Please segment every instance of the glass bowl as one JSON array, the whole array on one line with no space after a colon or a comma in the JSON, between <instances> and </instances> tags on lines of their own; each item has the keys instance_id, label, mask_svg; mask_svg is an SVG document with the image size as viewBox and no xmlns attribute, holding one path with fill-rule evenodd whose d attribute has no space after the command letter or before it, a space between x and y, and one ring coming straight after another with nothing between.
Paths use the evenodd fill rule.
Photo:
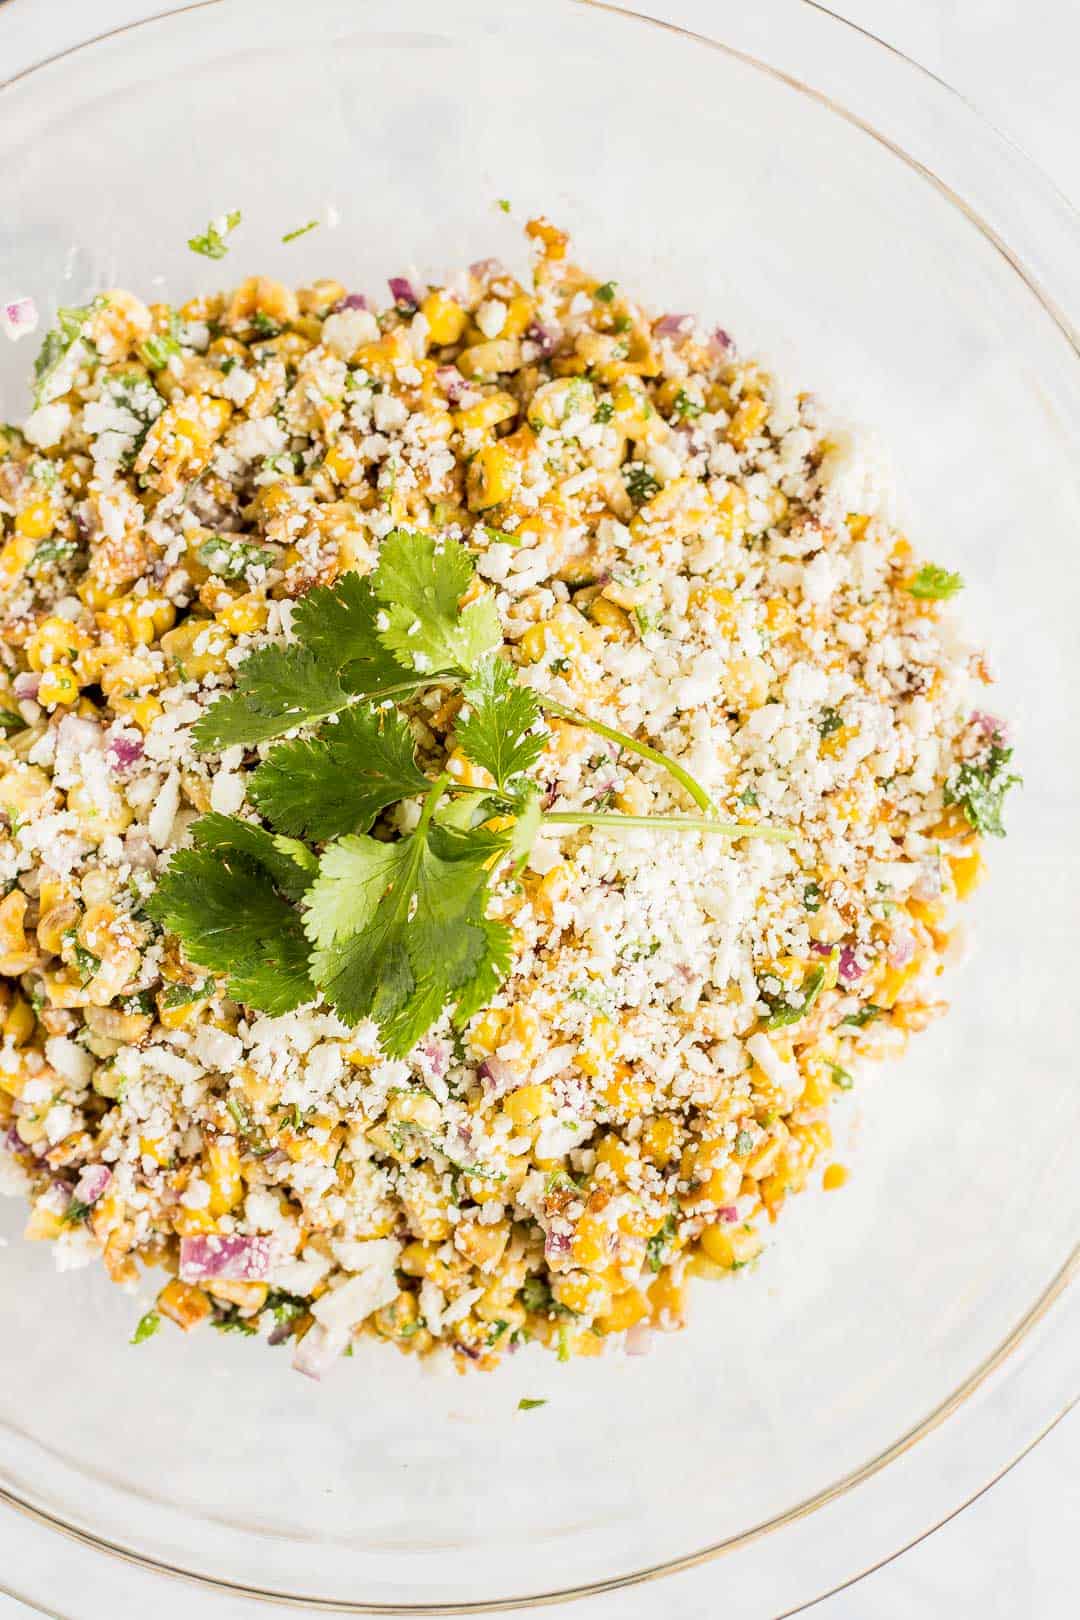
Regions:
<instances>
[{"instance_id":1,"label":"glass bowl","mask_svg":"<svg viewBox=\"0 0 1080 1620\"><path fill-rule=\"evenodd\" d=\"M750 7L664 6L687 31L600 6L496 0L307 0L301 19L287 0L216 0L108 36L18 78L0 94L0 292L33 295L44 311L115 283L173 299L258 270L296 282L331 273L360 288L413 265L433 274L490 253L522 261L521 222L539 210L574 230L581 259L668 307L705 311L796 380L873 425L890 448L917 549L965 575L964 619L990 647L1027 782L973 911L976 950L952 981L953 1014L863 1089L851 1183L839 1194L796 1200L755 1272L695 1291L691 1327L646 1357L562 1365L529 1350L491 1377L443 1378L387 1351L365 1350L316 1387L246 1340L168 1334L137 1350L126 1343L140 1306L93 1271L57 1276L45 1249L20 1243L21 1210L4 1205L0 1254L0 1490L27 1515L23 1594L53 1600L70 1554L38 1531L52 1525L127 1559L109 1578L146 1593L168 1572L202 1580L201 1614L245 1592L356 1611L479 1607L603 1589L725 1553L714 1565L716 1601L747 1615L788 1612L891 1555L955 1509L1021 1452L1075 1394L1075 1255L1080 1177L1074 934L1080 899L1075 832L1080 783L1078 564L1080 363L1067 315L1079 309L1080 233L1070 210L1028 162L937 81L819 9L772 0ZM185 239L231 207L244 211L225 266L191 256ZM22 412L27 347L0 355L5 415ZM324 227L285 246L282 234L316 215ZM81 1615L90 1589L71 1580L67 1601Z\"/></svg>"}]
</instances>

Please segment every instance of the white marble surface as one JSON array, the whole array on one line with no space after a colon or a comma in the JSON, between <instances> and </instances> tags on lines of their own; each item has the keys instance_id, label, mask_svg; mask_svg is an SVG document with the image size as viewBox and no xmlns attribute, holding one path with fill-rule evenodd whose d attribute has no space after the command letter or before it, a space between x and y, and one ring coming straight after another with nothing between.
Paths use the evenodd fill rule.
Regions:
<instances>
[{"instance_id":1,"label":"white marble surface","mask_svg":"<svg viewBox=\"0 0 1080 1620\"><path fill-rule=\"evenodd\" d=\"M849 1589L823 1600L812 1612L822 1620L1056 1620L1069 1620L1078 1612L1072 1544L1080 1527L1080 1414L1074 1413L992 1489L924 1542ZM833 0L832 9L893 45L955 86L1034 158L1073 202L1080 204L1080 108L1074 67L1080 47L1080 9L1070 0ZM0 0L0 76L5 77L82 39L172 7L159 0ZM715 1620L709 1567L646 1588L560 1608L568 1620L643 1620L656 1614L677 1613L681 1620ZM28 1620L33 1611L3 1594L6 1576L17 1589L19 1520L0 1515L0 1620ZM179 1620L199 1612L194 1592L177 1593L175 1608L165 1590L157 1607L158 1620ZM108 1603L106 1575L95 1570L86 1577L101 1580L101 1620L137 1620Z\"/></svg>"}]
</instances>

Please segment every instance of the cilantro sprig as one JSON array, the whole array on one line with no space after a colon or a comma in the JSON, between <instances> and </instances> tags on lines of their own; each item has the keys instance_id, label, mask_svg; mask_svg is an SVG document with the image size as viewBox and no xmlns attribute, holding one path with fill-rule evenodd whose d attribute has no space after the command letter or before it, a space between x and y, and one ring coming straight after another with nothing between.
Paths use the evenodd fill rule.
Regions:
<instances>
[{"instance_id":1,"label":"cilantro sprig","mask_svg":"<svg viewBox=\"0 0 1080 1620\"><path fill-rule=\"evenodd\" d=\"M1007 770L1013 749L994 741L981 760L964 762L956 769L946 784L944 796L946 804L960 807L973 829L982 834L998 837L1006 836L1003 818L1004 799L1010 788L1022 781L1020 776Z\"/></svg>"},{"instance_id":2,"label":"cilantro sprig","mask_svg":"<svg viewBox=\"0 0 1080 1620\"><path fill-rule=\"evenodd\" d=\"M229 249L225 238L241 223L241 211L237 209L228 212L219 219L213 220L209 223L206 232L188 239L187 245L191 251L215 260L223 258Z\"/></svg>"},{"instance_id":3,"label":"cilantro sprig","mask_svg":"<svg viewBox=\"0 0 1080 1620\"><path fill-rule=\"evenodd\" d=\"M927 563L920 567L907 586L909 593L917 599L928 600L948 600L959 592L963 587L964 582L959 573L949 571L937 564Z\"/></svg>"},{"instance_id":4,"label":"cilantro sprig","mask_svg":"<svg viewBox=\"0 0 1080 1620\"><path fill-rule=\"evenodd\" d=\"M193 727L196 746L206 751L275 742L250 776L249 801L262 821L208 813L193 825L193 846L174 854L147 908L156 922L179 938L189 961L222 979L228 996L275 1016L322 995L347 1024L374 1019L386 1055L403 1057L445 1012L459 1029L490 1000L511 969L510 929L489 915L494 885L525 862L542 825L697 831L734 837L790 838L783 829L719 821L710 797L681 764L642 741L567 708L526 686L503 654L502 632L492 597L478 590L471 556L460 542L397 529L384 538L377 567L368 577L350 573L305 595L292 614L293 642L258 649L240 665L234 689L218 697ZM634 816L599 810L544 812L532 774L545 748L544 713L565 718L666 769L686 790L699 814ZM455 736L456 750L488 776L485 784L461 781L448 768L434 778L421 766L417 738L426 734L406 705L431 686L458 692L461 702ZM400 819L376 824L381 815L407 800L420 807L415 827Z\"/></svg>"}]
</instances>

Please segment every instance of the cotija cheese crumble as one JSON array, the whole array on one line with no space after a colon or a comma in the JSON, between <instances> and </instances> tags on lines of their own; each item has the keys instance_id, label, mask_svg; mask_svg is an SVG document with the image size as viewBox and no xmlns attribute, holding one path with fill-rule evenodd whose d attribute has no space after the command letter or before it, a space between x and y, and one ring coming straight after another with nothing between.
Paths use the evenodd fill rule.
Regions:
<instances>
[{"instance_id":1,"label":"cotija cheese crumble","mask_svg":"<svg viewBox=\"0 0 1080 1620\"><path fill-rule=\"evenodd\" d=\"M913 557L858 441L692 316L652 314L620 285L574 267L562 231L534 219L532 286L489 259L436 288L394 277L384 309L331 280L294 291L262 276L176 309L115 290L59 315L37 362L35 407L22 429L0 428L0 878L0 1188L30 1200L29 1239L49 1241L62 1268L100 1258L113 1281L134 1288L141 1263L166 1275L136 1343L168 1319L291 1341L297 1367L316 1375L362 1334L487 1368L530 1339L568 1359L682 1326L690 1275L723 1276L754 1261L785 1201L817 1178L838 1188L828 1113L864 1059L896 1054L935 1017L956 908L981 878L980 835L999 834L1010 749L1004 725L980 706L988 671L943 607L961 580ZM221 258L234 215L191 246Z\"/></svg>"}]
</instances>

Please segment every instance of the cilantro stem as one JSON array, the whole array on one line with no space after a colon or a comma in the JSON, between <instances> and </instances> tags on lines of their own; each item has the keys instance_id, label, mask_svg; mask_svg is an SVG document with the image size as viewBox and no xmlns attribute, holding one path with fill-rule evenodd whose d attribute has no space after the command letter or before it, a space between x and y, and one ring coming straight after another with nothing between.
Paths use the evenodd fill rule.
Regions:
<instances>
[{"instance_id":1,"label":"cilantro stem","mask_svg":"<svg viewBox=\"0 0 1080 1620\"><path fill-rule=\"evenodd\" d=\"M798 836L793 830L762 823L741 823L720 821L713 818L682 815L637 816L629 814L581 811L583 812L551 812L543 815L542 824L621 827L707 832L735 838L762 838L772 842L791 842Z\"/></svg>"},{"instance_id":2,"label":"cilantro stem","mask_svg":"<svg viewBox=\"0 0 1080 1620\"><path fill-rule=\"evenodd\" d=\"M537 692L540 702L548 712L582 727L662 767L682 785L692 799L706 815L714 815L716 808L709 796L696 780L676 761L648 744L558 703ZM654 824L663 818L649 818Z\"/></svg>"},{"instance_id":3,"label":"cilantro stem","mask_svg":"<svg viewBox=\"0 0 1080 1620\"><path fill-rule=\"evenodd\" d=\"M453 780L449 773L443 773L434 781L430 790L425 797L420 820L415 835L419 846L423 841L435 810L438 804Z\"/></svg>"}]
</instances>

